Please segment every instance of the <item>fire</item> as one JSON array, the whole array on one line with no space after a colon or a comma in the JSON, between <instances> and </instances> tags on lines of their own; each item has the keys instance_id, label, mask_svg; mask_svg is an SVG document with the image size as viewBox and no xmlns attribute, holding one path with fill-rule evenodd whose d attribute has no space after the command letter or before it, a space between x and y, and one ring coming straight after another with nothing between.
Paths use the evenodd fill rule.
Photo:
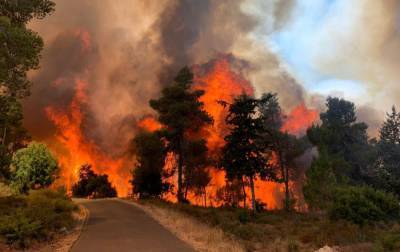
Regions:
<instances>
[{"instance_id":1,"label":"fire","mask_svg":"<svg viewBox=\"0 0 400 252\"><path fill-rule=\"evenodd\" d=\"M113 159L99 149L94 142L88 140L82 132L82 128L84 117L82 110L83 106L87 105L87 97L85 92L87 85L84 80L76 80L75 94L67 110L51 107L47 107L45 111L48 117L54 124L57 128L57 132L54 139L50 142L49 146L58 158L61 169L60 179L59 183L65 185L69 191L72 186L78 179L78 175L80 166L87 163L91 164L97 173L105 173L109 176L110 180L117 190L120 196L124 196L128 195L129 190L128 186L129 174L123 171L124 159Z\"/></svg>"},{"instance_id":2,"label":"fire","mask_svg":"<svg viewBox=\"0 0 400 252\"><path fill-rule=\"evenodd\" d=\"M212 156L225 144L224 137L230 132L225 122L227 110L216 101L224 101L231 103L235 97L244 93L250 95L254 95L254 90L249 81L233 70L227 57L221 57L213 63L212 69L202 75L200 70L195 68L195 74L194 89L204 89L205 93L201 100L205 105L205 109L214 119L214 125L208 128L206 137L211 156ZM256 183L256 192L257 198L267 204L268 208L276 208L279 203L274 195L280 185L274 183L257 180ZM209 188L207 188L207 196L209 204L217 205L221 202L215 202L215 198L217 190L226 184L224 172L211 167L210 172L212 179ZM191 202L197 202L202 200L190 198ZM251 195L248 191L246 195Z\"/></svg>"},{"instance_id":3,"label":"fire","mask_svg":"<svg viewBox=\"0 0 400 252\"><path fill-rule=\"evenodd\" d=\"M139 121L137 126L141 129L151 132L157 131L157 130L161 129L162 126L154 117L150 116L146 116L141 120Z\"/></svg>"},{"instance_id":4,"label":"fire","mask_svg":"<svg viewBox=\"0 0 400 252\"><path fill-rule=\"evenodd\" d=\"M126 165L128 161L123 158L115 159L106 154L92 141L85 136L83 129L85 117L84 108L88 105L86 91L88 83L79 78L75 82L75 94L67 109L60 109L53 107L47 107L45 111L48 117L58 129L54 139L50 140L49 145L57 156L61 167L60 181L70 189L77 180L80 166L86 163L92 164L94 170L98 173L104 173L109 175L111 182L116 186L119 196L125 196L129 194L130 190L129 182L130 176L129 170ZM205 69L200 66L194 68L195 75L193 88L204 90L205 94L201 97L205 110L214 118L214 124L206 129L202 134L206 138L210 156L218 156L220 148L225 144L224 137L230 132L225 122L227 111L218 101L232 102L235 97L244 93L250 95L254 95L254 90L250 83L233 69L229 58L221 56ZM300 135L309 126L318 119L317 111L307 109L304 104L300 104L288 116L281 130ZM226 185L224 172L213 167L208 167L212 180L207 188L205 198L189 194L189 200L193 203L201 205L205 202L209 205L217 206L223 203L217 201L216 196L218 189ZM268 208L272 209L281 205L281 197L283 188L281 184L256 180L256 195L258 199L267 204ZM153 132L160 129L162 125L153 116L146 116L137 123L137 128ZM175 157L169 153L165 169L170 170L174 168ZM164 197L169 200L174 201L176 197L172 194L168 194ZM176 185L176 174L168 180ZM90 42L86 37L86 45Z\"/></svg>"},{"instance_id":5,"label":"fire","mask_svg":"<svg viewBox=\"0 0 400 252\"><path fill-rule=\"evenodd\" d=\"M282 131L297 135L304 134L308 127L309 127L319 119L319 113L317 110L309 109L306 107L304 103L302 103L293 109L290 113L286 119L282 128Z\"/></svg>"},{"instance_id":6,"label":"fire","mask_svg":"<svg viewBox=\"0 0 400 252\"><path fill-rule=\"evenodd\" d=\"M209 148L213 150L218 149L224 145L224 137L228 132L228 128L225 123L226 111L217 101L221 101L232 102L235 97L244 93L250 95L254 95L254 90L250 83L239 74L235 73L231 68L229 60L227 57L221 57L215 61L211 70L202 75L199 70L195 68L195 72L196 76L194 82L194 89L200 89L205 91L205 95L200 100L205 104L204 109L214 118L214 125L208 129L207 143Z\"/></svg>"}]
</instances>

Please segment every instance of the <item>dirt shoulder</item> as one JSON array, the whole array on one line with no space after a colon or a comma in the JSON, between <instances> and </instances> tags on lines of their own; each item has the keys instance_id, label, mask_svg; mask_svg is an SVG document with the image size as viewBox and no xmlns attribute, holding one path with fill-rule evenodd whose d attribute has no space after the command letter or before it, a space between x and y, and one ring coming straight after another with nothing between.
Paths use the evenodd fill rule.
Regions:
<instances>
[{"instance_id":1,"label":"dirt shoulder","mask_svg":"<svg viewBox=\"0 0 400 252\"><path fill-rule=\"evenodd\" d=\"M127 203L132 204L141 209L182 240L191 245L196 251L206 252L217 252L221 251L234 252L239 252L246 251L243 245L232 236L225 234L221 229L207 225L186 214L181 213L170 208L165 208L152 204L139 204L139 203L129 199L123 199Z\"/></svg>"}]
</instances>

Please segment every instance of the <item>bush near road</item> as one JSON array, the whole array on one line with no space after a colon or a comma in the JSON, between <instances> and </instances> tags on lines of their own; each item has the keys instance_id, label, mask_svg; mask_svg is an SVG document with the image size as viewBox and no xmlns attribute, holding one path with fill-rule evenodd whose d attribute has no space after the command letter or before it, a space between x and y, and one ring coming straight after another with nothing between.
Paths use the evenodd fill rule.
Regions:
<instances>
[{"instance_id":1,"label":"bush near road","mask_svg":"<svg viewBox=\"0 0 400 252\"><path fill-rule=\"evenodd\" d=\"M1 242L4 242L13 247L24 248L29 247L33 243L51 240L56 234L66 232L74 226L73 212L78 210L78 207L68 198L63 190L54 191L49 189L42 189L44 190L32 191L27 195L12 196L0 198L0 236Z\"/></svg>"}]
</instances>

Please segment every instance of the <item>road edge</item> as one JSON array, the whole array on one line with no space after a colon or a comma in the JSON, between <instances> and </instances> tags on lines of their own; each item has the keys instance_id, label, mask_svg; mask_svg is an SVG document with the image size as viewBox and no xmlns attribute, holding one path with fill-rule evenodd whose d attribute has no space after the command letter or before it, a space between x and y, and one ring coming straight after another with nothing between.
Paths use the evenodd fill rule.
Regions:
<instances>
[{"instance_id":1,"label":"road edge","mask_svg":"<svg viewBox=\"0 0 400 252\"><path fill-rule=\"evenodd\" d=\"M166 229L170 231L171 233L194 249L196 251L219 252L220 251L241 252L245 251L244 247L238 242L230 238L220 229L211 227L191 217L173 210L171 209L162 209L152 205L153 206L142 205L129 199L115 199L121 202L132 205L142 210L146 214L157 222ZM182 220L182 224L178 224L175 220L174 223L162 217L159 215L170 216L174 215L176 219Z\"/></svg>"},{"instance_id":2,"label":"road edge","mask_svg":"<svg viewBox=\"0 0 400 252\"><path fill-rule=\"evenodd\" d=\"M81 204L79 204L79 206L84 213L85 216L83 222L82 220L78 228L79 232L76 238L72 243L67 251L69 252L72 251L73 248L80 239L84 229L86 226L90 216L90 212L86 207Z\"/></svg>"}]
</instances>

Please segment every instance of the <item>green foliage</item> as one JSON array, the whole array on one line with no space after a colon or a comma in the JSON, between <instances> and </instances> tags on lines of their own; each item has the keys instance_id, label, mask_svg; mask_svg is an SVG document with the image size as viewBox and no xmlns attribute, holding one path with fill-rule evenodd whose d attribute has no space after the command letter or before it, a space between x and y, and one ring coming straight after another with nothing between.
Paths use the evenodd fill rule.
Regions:
<instances>
[{"instance_id":1,"label":"green foliage","mask_svg":"<svg viewBox=\"0 0 400 252\"><path fill-rule=\"evenodd\" d=\"M314 210L321 210L326 209L332 201L333 192L337 183L333 170L334 170L334 162L330 156L329 156L325 150L321 150L318 158L314 160L310 168L306 173L307 180L303 188L303 193L306 201L309 207Z\"/></svg>"},{"instance_id":2,"label":"green foliage","mask_svg":"<svg viewBox=\"0 0 400 252\"><path fill-rule=\"evenodd\" d=\"M32 142L29 146L16 152L12 160L12 165L13 169L12 174L12 187L18 191L24 193L31 189L37 189L46 187L52 184L56 178L58 171L58 165L56 160L44 144Z\"/></svg>"},{"instance_id":3,"label":"green foliage","mask_svg":"<svg viewBox=\"0 0 400 252\"><path fill-rule=\"evenodd\" d=\"M379 191L369 187L342 187L336 189L334 195L332 203L329 210L330 216L333 220L342 219L361 225L382 221L398 221L400 217L400 204L398 200L394 195Z\"/></svg>"},{"instance_id":4,"label":"green foliage","mask_svg":"<svg viewBox=\"0 0 400 252\"><path fill-rule=\"evenodd\" d=\"M45 188L45 190L33 191L27 196L16 196L0 198L0 236L8 242L9 244L24 248L29 246L33 240L40 241L51 239L54 234L64 228L71 229L74 223L72 213L78 209L65 194L65 191L53 191Z\"/></svg>"},{"instance_id":5,"label":"green foliage","mask_svg":"<svg viewBox=\"0 0 400 252\"><path fill-rule=\"evenodd\" d=\"M90 164L82 165L79 171L79 182L72 186L72 190L73 196L78 197L106 198L116 197L117 193L116 189L112 186L108 179L108 175L101 175L95 174Z\"/></svg>"},{"instance_id":6,"label":"green foliage","mask_svg":"<svg viewBox=\"0 0 400 252\"><path fill-rule=\"evenodd\" d=\"M39 35L26 27L27 23L34 18L40 19L54 11L54 2L47 0L0 0L0 155L0 179L8 179L9 171L10 158L15 151L22 147L24 142L28 139L27 134L23 127L22 122L23 117L22 110L21 99L29 95L31 83L27 77L27 72L38 68L39 64L40 54L43 48L43 41Z\"/></svg>"},{"instance_id":7,"label":"green foliage","mask_svg":"<svg viewBox=\"0 0 400 252\"><path fill-rule=\"evenodd\" d=\"M9 179L10 177L10 166L12 158L11 154L4 145L0 145L0 181Z\"/></svg>"},{"instance_id":8,"label":"green foliage","mask_svg":"<svg viewBox=\"0 0 400 252\"><path fill-rule=\"evenodd\" d=\"M136 166L132 172L133 176L131 183L133 187L133 194L139 194L139 198L155 197L159 197L168 189L168 185L162 182L163 174L163 170L166 154L164 143L158 133L141 132L133 139L133 149L136 155L137 162Z\"/></svg>"},{"instance_id":9,"label":"green foliage","mask_svg":"<svg viewBox=\"0 0 400 252\"><path fill-rule=\"evenodd\" d=\"M378 242L379 249L375 249L378 251L400 251L400 234L396 233L398 234L392 234L384 235Z\"/></svg>"},{"instance_id":10,"label":"green foliage","mask_svg":"<svg viewBox=\"0 0 400 252\"><path fill-rule=\"evenodd\" d=\"M335 174L340 181L343 177L349 178L351 182L358 183L362 180L363 170L372 162L370 152L371 147L368 143L367 128L367 124L356 122L355 108L354 104L343 99L328 97L326 105L328 110L320 115L322 122L321 126L313 126L307 131L307 135L311 142L321 149L325 149L329 155L333 156L337 159L341 159L348 164L335 167L343 170L336 170Z\"/></svg>"},{"instance_id":11,"label":"green foliage","mask_svg":"<svg viewBox=\"0 0 400 252\"><path fill-rule=\"evenodd\" d=\"M189 133L192 140L196 135L199 140L203 139L198 134L203 127L212 123L212 119L208 113L204 110L204 104L199 100L204 93L204 90L192 90L191 87L193 80L193 74L189 68L185 66L178 74L175 79L173 84L163 89L160 99L150 101L150 105L158 114L158 119L164 126L160 132L167 142L168 151L174 152L177 156L178 170L178 192L177 196L179 202L184 201L183 189L183 175L185 163L185 147L189 141Z\"/></svg>"},{"instance_id":12,"label":"green foliage","mask_svg":"<svg viewBox=\"0 0 400 252\"><path fill-rule=\"evenodd\" d=\"M33 18L42 19L54 11L55 5L53 1L47 0L15 0L11 1L7 0L0 0L0 16L4 16L9 18L13 24L23 25L26 24Z\"/></svg>"},{"instance_id":13,"label":"green foliage","mask_svg":"<svg viewBox=\"0 0 400 252\"><path fill-rule=\"evenodd\" d=\"M381 189L400 195L400 113L396 111L396 109L393 105L392 112L387 114L387 117L380 130L380 138L377 144L377 152L378 156L372 173L372 184Z\"/></svg>"},{"instance_id":14,"label":"green foliage","mask_svg":"<svg viewBox=\"0 0 400 252\"><path fill-rule=\"evenodd\" d=\"M269 163L270 155L267 155L264 143L260 143L259 139L264 133L263 119L258 112L264 100L259 100L244 94L234 99L232 104L221 102L223 106L228 106L228 114L226 118L226 123L230 126L231 132L225 138L226 143L222 150L222 157L220 165L226 172L227 180L231 181L235 179L243 180L243 177L247 177L250 182L250 186L252 193L252 204L254 211L256 210L254 188L254 180L257 176L263 179L271 179L275 177L274 171Z\"/></svg>"}]
</instances>

